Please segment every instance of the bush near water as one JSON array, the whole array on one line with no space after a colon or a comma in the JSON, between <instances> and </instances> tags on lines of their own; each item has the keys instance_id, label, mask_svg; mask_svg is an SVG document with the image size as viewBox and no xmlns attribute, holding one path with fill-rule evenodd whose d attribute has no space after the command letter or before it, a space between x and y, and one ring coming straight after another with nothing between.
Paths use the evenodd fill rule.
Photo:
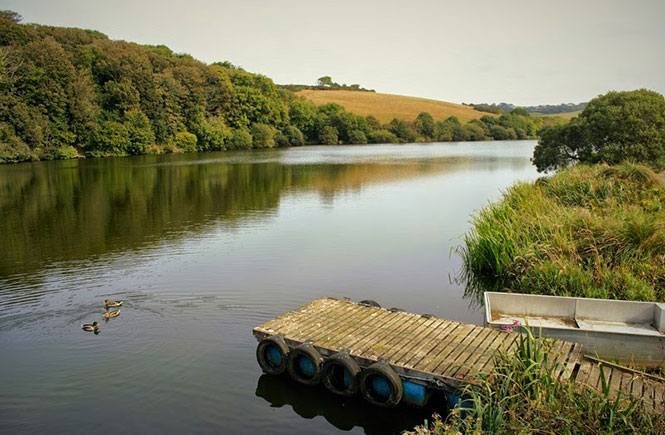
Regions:
<instances>
[{"instance_id":1,"label":"bush near water","mask_svg":"<svg viewBox=\"0 0 665 435\"><path fill-rule=\"evenodd\" d=\"M645 301L665 301L665 190L662 178L645 166L626 163L618 166L596 165L577 165L560 171L550 178L542 178L532 183L519 183L509 189L498 203L488 205L472 218L473 228L464 238L464 244L460 249L463 258L470 291L480 293L483 289L506 290L522 293Z\"/></svg>"}]
</instances>

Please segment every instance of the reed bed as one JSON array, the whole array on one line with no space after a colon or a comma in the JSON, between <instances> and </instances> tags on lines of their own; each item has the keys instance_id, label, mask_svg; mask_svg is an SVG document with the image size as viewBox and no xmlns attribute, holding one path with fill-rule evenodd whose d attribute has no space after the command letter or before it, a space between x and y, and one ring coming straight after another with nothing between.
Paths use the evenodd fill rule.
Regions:
<instances>
[{"instance_id":1,"label":"reed bed","mask_svg":"<svg viewBox=\"0 0 665 435\"><path fill-rule=\"evenodd\" d=\"M489 372L480 374L477 386L468 385L465 393L468 398L466 406L453 408L445 421L435 415L433 420L415 429L417 435L470 434L530 434L535 433L556 434L665 434L665 418L661 415L653 416L647 413L638 401L620 395L610 400L608 380L601 376L602 391L592 390L570 382L561 382L553 376L552 364L548 360L548 351L553 344L550 340L535 336L528 330L519 337L519 345L514 352L497 351L493 358L494 366Z\"/></svg>"},{"instance_id":2,"label":"reed bed","mask_svg":"<svg viewBox=\"0 0 665 435\"><path fill-rule=\"evenodd\" d=\"M463 243L458 249L464 261L462 276L467 282L467 293L479 297L483 290L506 291L538 294L646 301L665 301L665 188L662 178L645 166L626 163L617 166L597 165L593 166L577 165L561 171L549 178L542 178L533 183L518 183L507 191L499 202L488 205L472 217L473 229L464 236Z\"/></svg>"}]
</instances>

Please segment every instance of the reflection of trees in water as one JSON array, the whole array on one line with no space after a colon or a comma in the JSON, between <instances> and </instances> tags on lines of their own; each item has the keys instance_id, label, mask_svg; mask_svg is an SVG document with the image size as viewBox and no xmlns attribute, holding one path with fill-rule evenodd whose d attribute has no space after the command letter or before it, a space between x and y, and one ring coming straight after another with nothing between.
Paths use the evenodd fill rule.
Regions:
<instances>
[{"instance_id":1,"label":"reflection of trees in water","mask_svg":"<svg viewBox=\"0 0 665 435\"><path fill-rule=\"evenodd\" d=\"M272 407L290 406L300 416L307 419L312 419L320 415L324 417L330 424L341 430L348 431L356 427L362 427L367 434L399 433L403 430L409 430L431 417L433 412L441 413L445 408L445 402L442 398L435 395L431 403L427 407L420 409L402 405L393 410L389 410L368 404L359 397L345 398L334 395L321 387L310 387L299 384L284 376L275 376L263 375L259 378L256 390L256 395L268 401Z\"/></svg>"},{"instance_id":2,"label":"reflection of trees in water","mask_svg":"<svg viewBox=\"0 0 665 435\"><path fill-rule=\"evenodd\" d=\"M399 164L370 163L350 164L318 164L286 165L273 160L255 163L251 160L198 162L190 155L164 157L148 156L127 159L117 158L81 161L45 162L7 166L0 169L0 244L4 247L0 253L0 277L37 269L46 264L58 261L93 258L106 253L140 248L166 238L180 237L189 232L202 232L207 225L220 224L232 228L243 218L261 219L276 210L283 192L308 190L319 192L323 200L330 203L339 192L360 191L366 185L463 169L481 163L483 159L461 158L404 161Z\"/></svg>"}]
</instances>

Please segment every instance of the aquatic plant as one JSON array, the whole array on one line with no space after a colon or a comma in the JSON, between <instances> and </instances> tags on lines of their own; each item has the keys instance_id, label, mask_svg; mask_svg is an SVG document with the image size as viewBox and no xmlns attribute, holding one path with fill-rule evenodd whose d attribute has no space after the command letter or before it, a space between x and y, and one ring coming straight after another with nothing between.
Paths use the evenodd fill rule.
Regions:
<instances>
[{"instance_id":1,"label":"aquatic plant","mask_svg":"<svg viewBox=\"0 0 665 435\"><path fill-rule=\"evenodd\" d=\"M461 277L467 280L467 295L479 298L483 290L506 291L524 293L648 301L665 301L665 189L662 178L645 166L626 163L616 166L598 165L594 166L578 165L566 169L549 178L542 178L533 183L518 183L507 191L499 202L488 205L472 217L473 229L464 236L463 245L456 249L465 262Z\"/></svg>"},{"instance_id":2,"label":"aquatic plant","mask_svg":"<svg viewBox=\"0 0 665 435\"><path fill-rule=\"evenodd\" d=\"M583 387L572 382L558 380L555 376L554 364L548 360L552 340L534 336L529 329L518 338L518 345L514 351L498 350L493 357L493 366L488 372L479 374L475 385L468 385L465 391L468 407L455 407L444 421L438 416L414 430L419 435L465 433L469 434L486 433L506 434L523 433L601 434L650 434L665 433L665 418L661 415L652 416L632 398L610 395L609 381L601 374L602 391Z\"/></svg>"}]
</instances>

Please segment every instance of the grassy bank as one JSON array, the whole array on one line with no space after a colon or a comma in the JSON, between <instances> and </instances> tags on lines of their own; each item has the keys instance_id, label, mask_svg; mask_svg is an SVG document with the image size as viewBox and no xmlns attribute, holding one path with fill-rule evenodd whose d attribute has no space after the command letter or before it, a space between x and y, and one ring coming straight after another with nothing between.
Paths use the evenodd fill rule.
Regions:
<instances>
[{"instance_id":1,"label":"grassy bank","mask_svg":"<svg viewBox=\"0 0 665 435\"><path fill-rule=\"evenodd\" d=\"M415 429L416 434L465 434L488 433L505 434L526 433L603 434L652 434L665 433L665 418L661 415L651 417L637 401L620 396L614 400L610 399L608 382L601 376L603 391L581 388L569 382L560 382L553 377L547 357L551 341L534 337L530 334L523 334L520 338L518 347L514 353L497 352L494 357L494 366L491 371L480 376L479 388L467 388L467 393L471 398L470 408L455 408L445 422L436 416L432 423Z\"/></svg>"},{"instance_id":2,"label":"grassy bank","mask_svg":"<svg viewBox=\"0 0 665 435\"><path fill-rule=\"evenodd\" d=\"M499 202L487 206L472 218L473 228L466 236L460 252L464 260L466 277L469 283L469 292L479 295L483 289L504 290L525 293L650 301L665 301L665 190L662 179L647 167L631 164L618 165L574 166L532 183L520 183L512 187Z\"/></svg>"}]
</instances>

